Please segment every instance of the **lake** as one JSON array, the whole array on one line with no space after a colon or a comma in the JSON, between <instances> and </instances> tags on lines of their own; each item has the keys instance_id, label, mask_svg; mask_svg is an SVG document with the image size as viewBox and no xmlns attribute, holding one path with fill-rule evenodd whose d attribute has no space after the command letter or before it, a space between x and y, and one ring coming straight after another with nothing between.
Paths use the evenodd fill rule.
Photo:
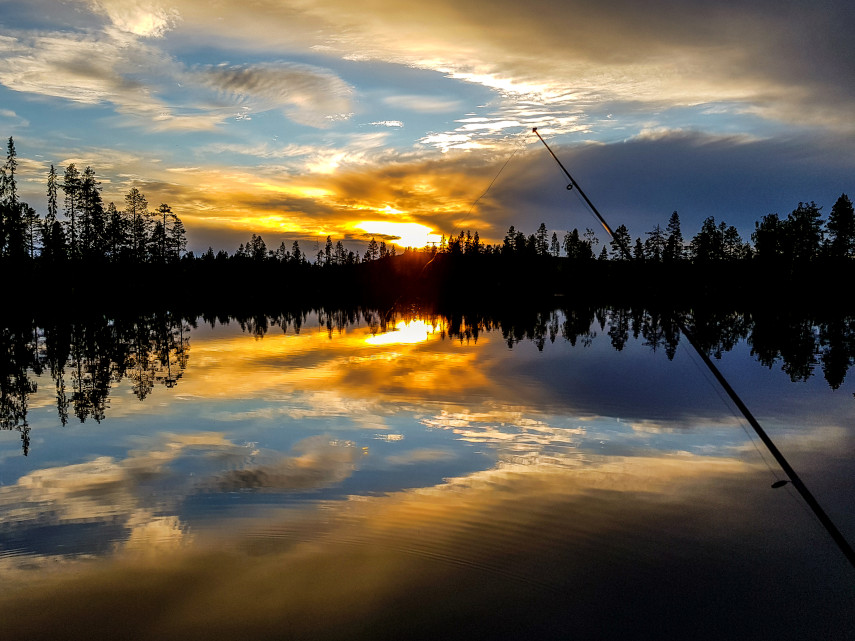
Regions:
<instances>
[{"instance_id":1,"label":"lake","mask_svg":"<svg viewBox=\"0 0 855 641\"><path fill-rule=\"evenodd\" d=\"M244 639L855 639L855 571L791 485L771 488L786 476L668 317L640 310L583 308L540 311L501 317L404 311L322 310L231 318L170 315L9 324L3 333L3 428L0 432L0 629L6 639ZM698 320L696 335L846 538L855 541L855 375L855 321L850 317L817 319L724 313Z\"/></svg>"}]
</instances>

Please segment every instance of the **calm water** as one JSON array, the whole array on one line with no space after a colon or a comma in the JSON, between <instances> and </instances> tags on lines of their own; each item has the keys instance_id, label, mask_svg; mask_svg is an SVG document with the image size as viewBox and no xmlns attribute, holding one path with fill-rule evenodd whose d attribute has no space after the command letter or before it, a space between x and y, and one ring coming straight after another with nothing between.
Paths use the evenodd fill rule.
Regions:
<instances>
[{"instance_id":1,"label":"calm water","mask_svg":"<svg viewBox=\"0 0 855 641\"><path fill-rule=\"evenodd\" d=\"M684 342L655 327L632 335L639 322L612 312L589 316L558 312L534 326L468 326L443 317L318 315L230 322L106 322L75 328L40 328L24 341L21 329L6 335L5 431L0 431L0 632L3 638L244 639L408 638L677 639L855 639L855 572L791 487L769 487L784 475ZM799 365L738 337L717 363L848 539L855 540L855 375L842 379L820 337ZM807 325L813 338L826 331Z\"/></svg>"}]
</instances>

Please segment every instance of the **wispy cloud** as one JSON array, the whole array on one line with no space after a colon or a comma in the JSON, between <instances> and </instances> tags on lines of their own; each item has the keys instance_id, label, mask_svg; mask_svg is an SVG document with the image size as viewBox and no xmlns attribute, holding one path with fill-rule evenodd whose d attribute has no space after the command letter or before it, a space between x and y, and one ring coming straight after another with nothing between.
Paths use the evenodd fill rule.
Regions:
<instances>
[{"instance_id":1,"label":"wispy cloud","mask_svg":"<svg viewBox=\"0 0 855 641\"><path fill-rule=\"evenodd\" d=\"M219 66L202 70L199 74L203 82L221 94L253 110L262 111L277 108L282 109L294 122L320 128L329 126L331 117L347 116L351 110L350 98L353 92L352 88L331 72L310 66L287 63L270 63L262 65Z\"/></svg>"},{"instance_id":2,"label":"wispy cloud","mask_svg":"<svg viewBox=\"0 0 855 641\"><path fill-rule=\"evenodd\" d=\"M452 99L445 99L427 95L423 95L401 94L387 97L383 99L383 103L391 107L404 109L415 112L426 113L452 113L460 111L463 106L460 100Z\"/></svg>"},{"instance_id":3,"label":"wispy cloud","mask_svg":"<svg viewBox=\"0 0 855 641\"><path fill-rule=\"evenodd\" d=\"M180 15L177 9L156 0L89 0L90 4L95 11L108 17L113 25L120 30L138 36L149 38L161 38L180 20Z\"/></svg>"}]
</instances>

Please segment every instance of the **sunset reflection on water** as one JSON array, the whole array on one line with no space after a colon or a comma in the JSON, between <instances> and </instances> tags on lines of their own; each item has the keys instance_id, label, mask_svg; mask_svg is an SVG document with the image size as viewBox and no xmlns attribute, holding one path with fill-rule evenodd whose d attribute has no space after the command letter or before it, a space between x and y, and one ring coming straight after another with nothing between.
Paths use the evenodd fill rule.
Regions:
<instances>
[{"instance_id":1,"label":"sunset reflection on water","mask_svg":"<svg viewBox=\"0 0 855 641\"><path fill-rule=\"evenodd\" d=\"M155 390L144 404L128 394L130 382L115 386L107 420L56 427L49 403L33 398L33 456L13 458L13 439L0 440L5 468L0 489L0 567L13 585L0 599L1 628L12 638L110 638L119 627L126 638L372 638L565 638L570 628L575 638L734 638L846 638L855 612L847 596L853 574L790 493L768 489L774 476L749 436L683 351L670 361L634 342L618 353L592 331L593 340L574 346L560 338L540 350L525 341L510 349L499 334L484 331L475 342L452 338L436 319L412 318L393 322L385 333L365 323L330 332L310 319L299 332L274 327L255 338L235 325L193 328L188 366L176 388ZM853 443L844 421L852 400L815 386L803 394L805 416L787 417L802 428L776 433L826 498L852 476L838 453ZM767 370L743 365L743 373L761 388L780 383ZM829 503L836 517L850 497L844 493ZM774 413L773 401L756 409L762 417ZM43 381L38 394L48 396L52 386ZM824 403L823 421L811 413Z\"/></svg>"}]
</instances>

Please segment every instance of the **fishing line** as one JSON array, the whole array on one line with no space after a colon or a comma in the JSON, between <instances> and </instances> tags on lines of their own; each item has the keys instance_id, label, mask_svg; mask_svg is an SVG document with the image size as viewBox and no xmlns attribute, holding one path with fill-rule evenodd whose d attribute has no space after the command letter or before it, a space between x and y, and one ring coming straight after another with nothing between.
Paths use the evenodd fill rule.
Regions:
<instances>
[{"instance_id":1,"label":"fishing line","mask_svg":"<svg viewBox=\"0 0 855 641\"><path fill-rule=\"evenodd\" d=\"M521 145L517 142L510 156L506 160L491 181L484 192L472 203L463 221L465 223L468 219L471 213L479 201L489 192L493 185L506 167L519 150L526 146L525 142L522 136L524 132L520 132L516 136L518 140L523 140L523 144Z\"/></svg>"},{"instance_id":2,"label":"fishing line","mask_svg":"<svg viewBox=\"0 0 855 641\"><path fill-rule=\"evenodd\" d=\"M780 480L779 476L772 467L760 448L758 446L754 437L746 427L743 417L736 412L732 403L728 402L727 398L722 392L721 388L711 379L709 371L701 366L692 350L687 349L684 344L677 344L687 355L695 367L707 384L715 393L722 403L728 410L743 430L759 456L768 469L772 477L776 482Z\"/></svg>"},{"instance_id":3,"label":"fishing line","mask_svg":"<svg viewBox=\"0 0 855 641\"><path fill-rule=\"evenodd\" d=\"M685 352L702 377L719 398L723 404L737 421L768 470L775 483L781 482L780 476L770 464L762 449L758 445L752 433L748 430L742 417L735 410L733 405L722 392L719 386L711 380L709 371L701 366L692 350L687 349L682 343L678 346ZM794 488L791 483L784 481L786 485L777 488L784 488L787 496L807 516L812 528L821 533L825 531L803 500L794 493Z\"/></svg>"},{"instance_id":4,"label":"fishing line","mask_svg":"<svg viewBox=\"0 0 855 641\"><path fill-rule=\"evenodd\" d=\"M680 330L721 387L751 426L797 491L852 566L855 568L855 552L848 542L774 443L724 376L710 358L681 318L678 315L675 319ZM570 181L570 188L577 189L612 239L617 243L624 257L628 260L632 261L632 254L621 238L616 237L606 221L539 133L534 127L532 131L540 140Z\"/></svg>"}]
</instances>

